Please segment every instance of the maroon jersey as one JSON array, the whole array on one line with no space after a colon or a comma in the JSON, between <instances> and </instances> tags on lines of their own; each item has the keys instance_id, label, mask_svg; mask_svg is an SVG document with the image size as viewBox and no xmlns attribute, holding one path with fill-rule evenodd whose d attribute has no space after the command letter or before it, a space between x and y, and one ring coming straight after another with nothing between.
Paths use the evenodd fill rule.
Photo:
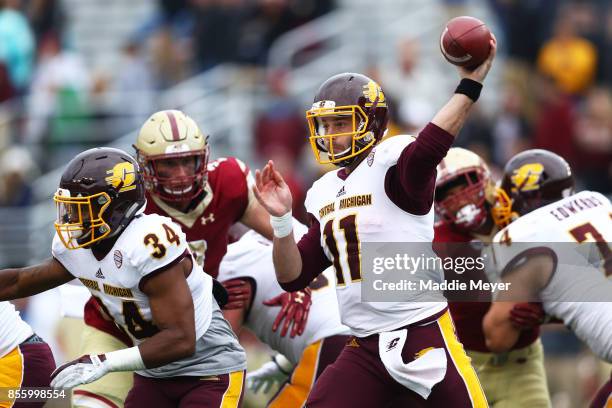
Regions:
<instances>
[{"instance_id":1,"label":"maroon jersey","mask_svg":"<svg viewBox=\"0 0 612 408\"><path fill-rule=\"evenodd\" d=\"M180 225L186 236L197 262L204 267L204 271L213 277L217 277L220 263L227 250L228 240L228 230L233 224L240 220L248 207L255 199L251 189L252 177L247 166L237 158L230 157L218 159L208 164L208 179L204 189L205 193L204 198L185 213L179 211L168 206L158 198L147 193L147 205L145 209L146 214L154 213L170 217ZM95 300L91 297L85 306L85 323L121 339L125 337L115 326L113 322L109 322L100 311Z\"/></svg>"},{"instance_id":2,"label":"maroon jersey","mask_svg":"<svg viewBox=\"0 0 612 408\"><path fill-rule=\"evenodd\" d=\"M205 195L203 199L186 213L181 212L167 205L157 197L147 193L147 205L144 213L154 213L170 217L181 226L198 263L203 266L205 272L215 278L217 277L220 263L227 250L229 228L241 219L254 197L251 190L251 178L249 168L235 157L217 159L208 165L208 181L204 189Z\"/></svg>"},{"instance_id":3,"label":"maroon jersey","mask_svg":"<svg viewBox=\"0 0 612 408\"><path fill-rule=\"evenodd\" d=\"M449 308L454 321L458 336L465 349L480 352L491 352L486 346L485 338L482 326L482 322L490 306L490 301L483 302L449 301ZM462 254L455 254L451 253L450 248L443 245L443 243L466 243L475 239L469 234L455 229L451 224L444 222L438 222L434 227L434 247L437 253L441 257L445 257L460 256ZM512 349L519 349L527 346L534 342L539 336L539 328L522 331L518 340ZM455 274L449 275L453 271L445 271L446 279L456 279L462 275ZM476 254L469 254L473 256Z\"/></svg>"}]
</instances>

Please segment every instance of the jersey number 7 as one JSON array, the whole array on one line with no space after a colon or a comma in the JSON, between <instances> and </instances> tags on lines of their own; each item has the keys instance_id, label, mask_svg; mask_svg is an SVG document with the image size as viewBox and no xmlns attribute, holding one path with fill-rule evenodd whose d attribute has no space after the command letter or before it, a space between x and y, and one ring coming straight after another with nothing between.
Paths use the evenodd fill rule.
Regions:
<instances>
[{"instance_id":1,"label":"jersey number 7","mask_svg":"<svg viewBox=\"0 0 612 408\"><path fill-rule=\"evenodd\" d=\"M340 219L338 223L338 229L334 232L334 219L330 219L325 225L323 232L326 246L333 257L333 264L336 274L337 286L345 286L345 279L341 264L338 242L342 242L342 236L345 243L344 249L346 253L346 258L348 265L351 282L357 282L361 281L361 265L360 242L358 236L356 224L356 215L352 214ZM340 240L335 239L337 234L340 234Z\"/></svg>"}]
</instances>

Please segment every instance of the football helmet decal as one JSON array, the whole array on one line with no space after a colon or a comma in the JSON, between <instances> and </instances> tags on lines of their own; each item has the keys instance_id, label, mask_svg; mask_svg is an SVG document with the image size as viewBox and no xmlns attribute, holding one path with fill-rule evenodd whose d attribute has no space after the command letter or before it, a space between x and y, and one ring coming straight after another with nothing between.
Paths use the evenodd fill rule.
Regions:
<instances>
[{"instance_id":1,"label":"football helmet decal","mask_svg":"<svg viewBox=\"0 0 612 408\"><path fill-rule=\"evenodd\" d=\"M359 156L382 139L387 127L388 119L388 110L386 98L381 88L377 83L366 76L355 73L344 73L333 76L324 82L317 92L311 109L306 112L306 116L309 128L309 138L316 160L322 164L332 163L342 167L350 164ZM325 128L324 122L334 118L344 118L351 124L350 128L342 132L328 132ZM350 143L339 151L335 145L340 139L350 137Z\"/></svg>"},{"instance_id":2,"label":"football helmet decal","mask_svg":"<svg viewBox=\"0 0 612 408\"><path fill-rule=\"evenodd\" d=\"M496 192L496 202L491 212L495 223L501 228L505 227L515 219L538 208L573 194L574 190L574 178L569 164L560 156L552 152L541 149L532 149L520 153L511 158L505 167L501 183Z\"/></svg>"},{"instance_id":3,"label":"football helmet decal","mask_svg":"<svg viewBox=\"0 0 612 408\"><path fill-rule=\"evenodd\" d=\"M130 155L118 149L110 148L94 148L81 153L71 160L61 177L60 184L53 198L57 209L57 217L54 224L57 234L66 248L75 249L89 246L97 241L115 236L122 231L145 204L143 177L138 164Z\"/></svg>"},{"instance_id":4,"label":"football helmet decal","mask_svg":"<svg viewBox=\"0 0 612 408\"><path fill-rule=\"evenodd\" d=\"M435 196L435 210L441 218L461 229L472 231L480 227L486 221L489 207L494 202L495 188L488 166L478 155L466 149L460 148L451 148L438 166Z\"/></svg>"},{"instance_id":5,"label":"football helmet decal","mask_svg":"<svg viewBox=\"0 0 612 408\"><path fill-rule=\"evenodd\" d=\"M137 160L143 169L146 189L166 201L189 201L201 194L206 182L209 151L208 136L203 134L194 120L182 112L175 110L163 110L155 113L144 123L139 132L135 146ZM193 159L189 174L180 175L160 172L160 163Z\"/></svg>"}]
</instances>

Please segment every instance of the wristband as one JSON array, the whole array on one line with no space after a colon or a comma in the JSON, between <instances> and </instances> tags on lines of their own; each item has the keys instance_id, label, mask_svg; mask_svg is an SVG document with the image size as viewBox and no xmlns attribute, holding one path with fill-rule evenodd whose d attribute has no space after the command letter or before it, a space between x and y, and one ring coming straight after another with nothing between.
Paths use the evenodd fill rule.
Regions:
<instances>
[{"instance_id":1,"label":"wristband","mask_svg":"<svg viewBox=\"0 0 612 408\"><path fill-rule=\"evenodd\" d=\"M277 354L272 357L272 360L277 366L282 373L288 376L290 375L294 367L293 365L284 355L280 354Z\"/></svg>"},{"instance_id":2,"label":"wristband","mask_svg":"<svg viewBox=\"0 0 612 408\"><path fill-rule=\"evenodd\" d=\"M274 232L274 236L278 238L282 238L290 235L293 229L293 219L291 210L283 215L279 217L270 215L270 223L272 227Z\"/></svg>"},{"instance_id":3,"label":"wristband","mask_svg":"<svg viewBox=\"0 0 612 408\"><path fill-rule=\"evenodd\" d=\"M110 352L103 355L105 357L104 364L109 368L109 372L120 371L133 371L146 369L145 365L142 359L139 348L135 347L128 348Z\"/></svg>"},{"instance_id":4,"label":"wristband","mask_svg":"<svg viewBox=\"0 0 612 408\"><path fill-rule=\"evenodd\" d=\"M483 85L478 82L468 78L462 78L460 82L455 91L455 93L465 95L469 98L474 102L478 101Z\"/></svg>"}]
</instances>

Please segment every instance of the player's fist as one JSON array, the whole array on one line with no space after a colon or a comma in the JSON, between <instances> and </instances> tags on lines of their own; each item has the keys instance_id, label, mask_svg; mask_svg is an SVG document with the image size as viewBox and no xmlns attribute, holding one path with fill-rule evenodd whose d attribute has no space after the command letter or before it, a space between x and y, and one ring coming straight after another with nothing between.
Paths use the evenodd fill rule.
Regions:
<instances>
[{"instance_id":1,"label":"player's fist","mask_svg":"<svg viewBox=\"0 0 612 408\"><path fill-rule=\"evenodd\" d=\"M540 302L526 302L515 304L510 312L510 320L515 327L522 330L534 328L544 323L546 315Z\"/></svg>"},{"instance_id":2,"label":"player's fist","mask_svg":"<svg viewBox=\"0 0 612 408\"><path fill-rule=\"evenodd\" d=\"M253 187L253 191L260 204L263 206L270 215L279 217L288 213L292 208L292 197L288 186L285 182L281 175L274 167L274 163L270 160L262 170L256 170L255 175L255 184Z\"/></svg>"},{"instance_id":3,"label":"player's fist","mask_svg":"<svg viewBox=\"0 0 612 408\"><path fill-rule=\"evenodd\" d=\"M109 372L109 369L105 363L106 358L104 354L99 355L84 355L79 358L64 364L56 369L51 375L51 387L58 388L70 389L82 384L88 384L100 378Z\"/></svg>"},{"instance_id":4,"label":"player's fist","mask_svg":"<svg viewBox=\"0 0 612 408\"><path fill-rule=\"evenodd\" d=\"M265 306L282 306L273 324L272 330L275 332L283 321L285 321L280 335L282 337L286 336L290 325L293 324L290 336L292 338L298 335L302 335L306 326L310 308L312 303L311 294L312 292L310 288L303 289L305 290L293 292L285 292L278 296L263 302Z\"/></svg>"}]
</instances>

